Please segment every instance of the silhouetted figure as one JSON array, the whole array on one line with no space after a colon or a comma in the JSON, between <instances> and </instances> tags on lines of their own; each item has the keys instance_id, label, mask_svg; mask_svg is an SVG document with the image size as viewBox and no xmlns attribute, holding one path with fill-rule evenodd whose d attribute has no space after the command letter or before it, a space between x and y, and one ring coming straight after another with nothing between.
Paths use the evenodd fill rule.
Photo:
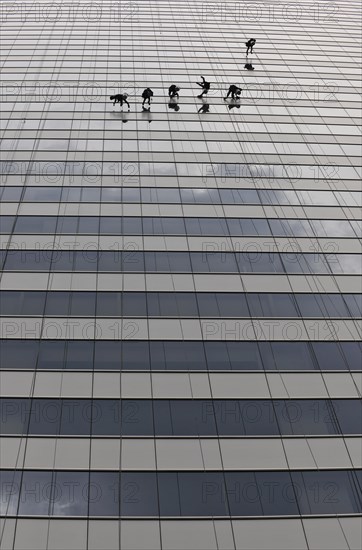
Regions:
<instances>
[{"instance_id":1,"label":"silhouetted figure","mask_svg":"<svg viewBox=\"0 0 362 550\"><path fill-rule=\"evenodd\" d=\"M201 94L196 97L200 98L204 97L202 96L207 94L210 88L210 82L207 82L203 76L201 76L202 81L201 83L197 82L196 84L200 86L203 90Z\"/></svg>"},{"instance_id":2,"label":"silhouetted figure","mask_svg":"<svg viewBox=\"0 0 362 550\"><path fill-rule=\"evenodd\" d=\"M254 68L251 63L246 63L244 66L245 69L250 70L254 70Z\"/></svg>"},{"instance_id":3,"label":"silhouetted figure","mask_svg":"<svg viewBox=\"0 0 362 550\"><path fill-rule=\"evenodd\" d=\"M205 103L199 108L198 113L202 112L203 113L209 113L210 109L210 108L209 104Z\"/></svg>"},{"instance_id":4,"label":"silhouetted figure","mask_svg":"<svg viewBox=\"0 0 362 550\"><path fill-rule=\"evenodd\" d=\"M231 95L232 100L235 100L240 99L241 89L235 85L230 85L228 92L225 98L223 99L225 100Z\"/></svg>"},{"instance_id":5,"label":"silhouetted figure","mask_svg":"<svg viewBox=\"0 0 362 550\"><path fill-rule=\"evenodd\" d=\"M247 55L250 53L248 52L253 53L253 48L256 42L257 41L253 38L251 38L244 44L247 46L246 55Z\"/></svg>"},{"instance_id":6,"label":"silhouetted figure","mask_svg":"<svg viewBox=\"0 0 362 550\"><path fill-rule=\"evenodd\" d=\"M180 89L179 87L175 85L171 85L169 88L168 93L169 97L172 99L176 97L179 98L179 94L177 93L181 90Z\"/></svg>"},{"instance_id":7,"label":"silhouetted figure","mask_svg":"<svg viewBox=\"0 0 362 550\"><path fill-rule=\"evenodd\" d=\"M128 109L130 109L130 105L127 99L128 98L128 94L124 93L126 94L117 94L113 96L110 96L110 100L113 100L113 107L116 103L120 103L120 107L122 107L124 102L125 103L126 103L128 107Z\"/></svg>"},{"instance_id":8,"label":"silhouetted figure","mask_svg":"<svg viewBox=\"0 0 362 550\"><path fill-rule=\"evenodd\" d=\"M146 88L142 93L143 103L142 101L142 106L144 106L147 101L148 105L151 105L151 99L153 96L154 95L152 90L150 88Z\"/></svg>"}]
</instances>

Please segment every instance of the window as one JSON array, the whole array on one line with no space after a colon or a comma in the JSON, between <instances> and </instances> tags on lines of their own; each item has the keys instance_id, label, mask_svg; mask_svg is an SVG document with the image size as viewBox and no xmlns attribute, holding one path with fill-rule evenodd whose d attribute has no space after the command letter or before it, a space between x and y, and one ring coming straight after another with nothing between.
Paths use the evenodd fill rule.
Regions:
<instances>
[{"instance_id":1,"label":"window","mask_svg":"<svg viewBox=\"0 0 362 550\"><path fill-rule=\"evenodd\" d=\"M12 271L49 271L51 258L51 251L38 251L24 250L20 252L18 251L9 251L7 254L4 269Z\"/></svg>"},{"instance_id":2,"label":"window","mask_svg":"<svg viewBox=\"0 0 362 550\"><path fill-rule=\"evenodd\" d=\"M144 370L144 369L148 370L150 368L149 349L147 341L137 342L139 341L130 341L124 340L122 343L122 361L121 365L123 370L134 370L139 369Z\"/></svg>"},{"instance_id":3,"label":"window","mask_svg":"<svg viewBox=\"0 0 362 550\"><path fill-rule=\"evenodd\" d=\"M352 370L360 370L361 366L362 345L358 342L341 342L340 345L342 349L342 352L346 360L348 367Z\"/></svg>"},{"instance_id":4,"label":"window","mask_svg":"<svg viewBox=\"0 0 362 550\"><path fill-rule=\"evenodd\" d=\"M274 236L290 236L301 237L312 236L312 232L310 226L309 221L305 220L291 219L272 219L269 220L271 231Z\"/></svg>"},{"instance_id":5,"label":"window","mask_svg":"<svg viewBox=\"0 0 362 550\"><path fill-rule=\"evenodd\" d=\"M119 473L107 472L90 472L89 491L89 516L114 516L118 517L120 513Z\"/></svg>"},{"instance_id":6,"label":"window","mask_svg":"<svg viewBox=\"0 0 362 550\"><path fill-rule=\"evenodd\" d=\"M151 218L145 217L142 219L143 227L143 233L147 235L181 235L185 234L185 224L183 218L167 218L157 217Z\"/></svg>"},{"instance_id":7,"label":"window","mask_svg":"<svg viewBox=\"0 0 362 550\"><path fill-rule=\"evenodd\" d=\"M166 292L162 293L151 293L153 292L147 294L147 307L149 316L172 316L176 317L183 316L197 316L198 312L195 293L170 293Z\"/></svg>"},{"instance_id":8,"label":"window","mask_svg":"<svg viewBox=\"0 0 362 550\"><path fill-rule=\"evenodd\" d=\"M347 514L362 513L361 502L357 480L355 473L348 471L323 471L296 472L291 472L293 483L298 489L297 494L299 507L301 514L307 515L312 514Z\"/></svg>"},{"instance_id":9,"label":"window","mask_svg":"<svg viewBox=\"0 0 362 550\"><path fill-rule=\"evenodd\" d=\"M23 189L23 187L22 187L1 186L0 189L1 200L2 202L6 202L19 201L20 200Z\"/></svg>"},{"instance_id":10,"label":"window","mask_svg":"<svg viewBox=\"0 0 362 550\"><path fill-rule=\"evenodd\" d=\"M153 370L202 370L206 369L206 361L204 351L203 342L171 341L160 342L156 341L150 341L150 351L151 365Z\"/></svg>"},{"instance_id":11,"label":"window","mask_svg":"<svg viewBox=\"0 0 362 550\"><path fill-rule=\"evenodd\" d=\"M312 345L313 350L319 364L320 370L342 370L346 369L345 360L342 353L341 345L336 342L313 342Z\"/></svg>"},{"instance_id":12,"label":"window","mask_svg":"<svg viewBox=\"0 0 362 550\"><path fill-rule=\"evenodd\" d=\"M121 472L120 510L121 516L158 516L159 512L158 501L158 495L156 473L150 472Z\"/></svg>"},{"instance_id":13,"label":"window","mask_svg":"<svg viewBox=\"0 0 362 550\"><path fill-rule=\"evenodd\" d=\"M52 491L51 506L50 514L56 516L87 516L88 512L88 490L89 492L89 499L95 498L94 494L97 490L97 494L104 490L99 485L93 487L89 482L89 476L88 472L77 472L66 471L62 472L56 472ZM93 488L94 493L91 492Z\"/></svg>"},{"instance_id":14,"label":"window","mask_svg":"<svg viewBox=\"0 0 362 550\"><path fill-rule=\"evenodd\" d=\"M361 400L355 399L336 399L332 401L333 405L334 412L336 416L339 427L342 434L360 434L361 432L362 404Z\"/></svg>"},{"instance_id":15,"label":"window","mask_svg":"<svg viewBox=\"0 0 362 550\"><path fill-rule=\"evenodd\" d=\"M304 342L260 342L259 347L263 360L264 368L268 370L313 370L317 369L317 365L313 360L308 343Z\"/></svg>"},{"instance_id":16,"label":"window","mask_svg":"<svg viewBox=\"0 0 362 550\"><path fill-rule=\"evenodd\" d=\"M21 516L41 515L46 516L50 513L50 508L52 485L52 471L24 471L22 475L22 480L18 513Z\"/></svg>"},{"instance_id":17,"label":"window","mask_svg":"<svg viewBox=\"0 0 362 550\"><path fill-rule=\"evenodd\" d=\"M46 202L55 203L60 201L61 193L61 188L55 187L25 187L24 193L23 200L27 202Z\"/></svg>"},{"instance_id":18,"label":"window","mask_svg":"<svg viewBox=\"0 0 362 550\"><path fill-rule=\"evenodd\" d=\"M28 429L28 425L31 403L30 399L16 399L0 398L0 418L1 434L26 434Z\"/></svg>"},{"instance_id":19,"label":"window","mask_svg":"<svg viewBox=\"0 0 362 550\"><path fill-rule=\"evenodd\" d=\"M56 233L65 234L77 234L78 232L78 217L67 216L67 217L63 216L59 216L57 224ZM66 254L64 251L63 255L66 256Z\"/></svg>"},{"instance_id":20,"label":"window","mask_svg":"<svg viewBox=\"0 0 362 550\"><path fill-rule=\"evenodd\" d=\"M82 369L93 370L93 342L85 340L79 341L74 340L70 340L66 342L66 355L65 360L67 369L71 369L78 370Z\"/></svg>"},{"instance_id":21,"label":"window","mask_svg":"<svg viewBox=\"0 0 362 550\"><path fill-rule=\"evenodd\" d=\"M227 224L229 232L231 236L269 236L271 233L267 220L261 219L245 219L242 218L238 219L227 219Z\"/></svg>"},{"instance_id":22,"label":"window","mask_svg":"<svg viewBox=\"0 0 362 550\"><path fill-rule=\"evenodd\" d=\"M0 341L0 363L1 369L35 369L39 343L37 340L17 340L5 339Z\"/></svg>"},{"instance_id":23,"label":"window","mask_svg":"<svg viewBox=\"0 0 362 550\"><path fill-rule=\"evenodd\" d=\"M177 474L179 490L180 506L180 511L182 516L228 516L229 512L228 501L225 494L225 485L223 473L209 472L181 472ZM174 508L173 502L171 507Z\"/></svg>"},{"instance_id":24,"label":"window","mask_svg":"<svg viewBox=\"0 0 362 550\"><path fill-rule=\"evenodd\" d=\"M61 340L51 341L53 340L44 340L40 342L39 351L38 361L37 365L38 369L64 369L65 354L66 342Z\"/></svg>"},{"instance_id":25,"label":"window","mask_svg":"<svg viewBox=\"0 0 362 550\"><path fill-rule=\"evenodd\" d=\"M338 426L336 422L333 410L328 402L324 400L286 400L281 402L280 406L275 408L275 412L278 419L278 423L282 434L289 435L320 435L339 434Z\"/></svg>"},{"instance_id":26,"label":"window","mask_svg":"<svg viewBox=\"0 0 362 550\"><path fill-rule=\"evenodd\" d=\"M130 292L123 294L123 307L122 316L127 317L147 316L146 296L148 299L148 295L142 292ZM150 312L147 314L152 315Z\"/></svg>"},{"instance_id":27,"label":"window","mask_svg":"<svg viewBox=\"0 0 362 550\"><path fill-rule=\"evenodd\" d=\"M21 480L22 472L19 470L15 471L7 470L2 470L1 473L1 477L0 490L1 494L0 501L0 512L1 516L9 516L17 514L18 507L19 495L21 487Z\"/></svg>"},{"instance_id":28,"label":"window","mask_svg":"<svg viewBox=\"0 0 362 550\"><path fill-rule=\"evenodd\" d=\"M344 294L343 296L344 300L346 303L350 313L352 317L358 317L356 318L362 317L362 295L360 294ZM340 306L342 310L344 312L344 308Z\"/></svg>"},{"instance_id":29,"label":"window","mask_svg":"<svg viewBox=\"0 0 362 550\"><path fill-rule=\"evenodd\" d=\"M78 219L78 226L77 233L82 234L98 234L99 230L99 217L81 216Z\"/></svg>"},{"instance_id":30,"label":"window","mask_svg":"<svg viewBox=\"0 0 362 550\"><path fill-rule=\"evenodd\" d=\"M253 317L278 317L282 318L287 317L297 317L299 316L293 300L293 295L287 294L275 294L271 293L267 294L261 294L248 293L247 296L248 303L250 310L250 315Z\"/></svg>"},{"instance_id":31,"label":"window","mask_svg":"<svg viewBox=\"0 0 362 550\"><path fill-rule=\"evenodd\" d=\"M122 365L121 363L122 343L121 341L95 341L94 366L95 370L111 369L120 370ZM103 309L99 310L99 300L97 306L98 311L97 314L99 315L103 315L102 310ZM107 293L100 293L99 296L105 294Z\"/></svg>"},{"instance_id":32,"label":"window","mask_svg":"<svg viewBox=\"0 0 362 550\"><path fill-rule=\"evenodd\" d=\"M187 235L208 235L225 236L229 235L228 227L225 219L193 218L185 218L186 230Z\"/></svg>"},{"instance_id":33,"label":"window","mask_svg":"<svg viewBox=\"0 0 362 550\"><path fill-rule=\"evenodd\" d=\"M48 292L46 295L46 299L45 310L44 314L48 316L68 316L70 313L70 309L71 293L69 292L60 291L56 292Z\"/></svg>"},{"instance_id":34,"label":"window","mask_svg":"<svg viewBox=\"0 0 362 550\"><path fill-rule=\"evenodd\" d=\"M198 293L197 296L201 317L249 317L249 312L245 296L244 294L224 293Z\"/></svg>"},{"instance_id":35,"label":"window","mask_svg":"<svg viewBox=\"0 0 362 550\"><path fill-rule=\"evenodd\" d=\"M105 235L109 234L110 235L121 235L122 233L122 218L110 217L101 216L100 219L100 225L99 230L100 234Z\"/></svg>"},{"instance_id":36,"label":"window","mask_svg":"<svg viewBox=\"0 0 362 550\"><path fill-rule=\"evenodd\" d=\"M154 431L153 425L152 406L152 402L149 400L123 400L121 410L121 432L123 436L132 435L153 435Z\"/></svg>"},{"instance_id":37,"label":"window","mask_svg":"<svg viewBox=\"0 0 362 550\"><path fill-rule=\"evenodd\" d=\"M57 224L57 217L35 216L19 216L16 221L14 231L14 233L23 234L51 234L55 233L55 229Z\"/></svg>"},{"instance_id":38,"label":"window","mask_svg":"<svg viewBox=\"0 0 362 550\"><path fill-rule=\"evenodd\" d=\"M13 228L14 223L16 219L15 216L0 216L0 232L3 234L11 233Z\"/></svg>"},{"instance_id":39,"label":"window","mask_svg":"<svg viewBox=\"0 0 362 550\"><path fill-rule=\"evenodd\" d=\"M92 416L92 401L84 399L64 399L62 403L62 411L60 425L60 435L90 435Z\"/></svg>"}]
</instances>

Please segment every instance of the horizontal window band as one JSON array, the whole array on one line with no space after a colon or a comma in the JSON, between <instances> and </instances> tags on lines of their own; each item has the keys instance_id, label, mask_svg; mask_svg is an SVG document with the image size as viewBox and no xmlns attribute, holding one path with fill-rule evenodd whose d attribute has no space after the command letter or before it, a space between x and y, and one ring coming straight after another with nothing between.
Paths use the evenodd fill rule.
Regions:
<instances>
[{"instance_id":1,"label":"horizontal window band","mask_svg":"<svg viewBox=\"0 0 362 550\"><path fill-rule=\"evenodd\" d=\"M361 470L253 472L115 472L18 471L2 470L2 514L23 516L32 515L71 516L137 516L148 517L171 516L195 516L199 517L214 516L228 517L251 516L285 516L320 514L361 514L360 481Z\"/></svg>"},{"instance_id":2,"label":"horizontal window band","mask_svg":"<svg viewBox=\"0 0 362 550\"><path fill-rule=\"evenodd\" d=\"M237 162L211 163L212 154L207 153L208 157L207 161L198 162L195 155L186 163L181 160L177 162L170 162L169 155L167 161L159 162L150 162L145 151L145 159L139 162L131 161L120 163L107 160L81 161L55 160L51 162L43 160L29 162L28 160L4 161L1 165L6 169L1 171L3 176L36 176L37 180L42 177L52 177L53 181L62 176L62 182L64 177L87 176L89 181L101 181L101 176L111 176L116 184L123 182L116 178L126 177L128 181L138 183L139 176L167 176L216 177L230 177L232 182L239 177L240 179L247 178L254 182L260 177L268 177L277 179L281 176L298 179L311 176L311 153L304 155L305 163L296 164L291 161L295 156L291 153L283 155L289 160L285 163L275 162L266 163L261 152L259 161L252 165L254 172L249 164ZM340 181L346 173L347 180L356 169L348 164L333 163L333 169L332 174L321 174L315 181L332 178ZM344 155L333 156L317 155L322 160L327 159L324 166L330 166L331 159L344 159ZM161 123L163 119L168 121L168 113L157 113ZM259 115L257 121L268 120L268 117ZM189 119L193 121L198 120L197 113ZM69 119L75 120L73 110L69 115ZM221 159L223 154L216 154L216 158ZM284 115L286 120L290 121L290 115ZM240 160L240 152L234 155ZM27 116L37 113L29 111ZM24 120L19 111L19 119ZM106 122L102 112L102 120ZM225 122L230 119L226 115ZM191 166L193 170L191 174L189 171ZM65 119L68 113L63 113ZM124 164L125 170L120 170ZM221 165L223 172L219 171ZM259 175L255 171L259 169ZM348 118L349 124L352 119ZM115 172L116 168L120 171Z\"/></svg>"},{"instance_id":3,"label":"horizontal window band","mask_svg":"<svg viewBox=\"0 0 362 550\"><path fill-rule=\"evenodd\" d=\"M5 216L0 216L1 233L24 234L88 235L142 236L163 235L172 236L176 235L232 237L269 237L322 238L357 238L361 235L362 225L358 220L319 220L292 218L282 218L278 219L266 218L200 217L185 217L117 216L47 216L35 215ZM290 252L298 251L291 244Z\"/></svg>"},{"instance_id":4,"label":"horizontal window band","mask_svg":"<svg viewBox=\"0 0 362 550\"><path fill-rule=\"evenodd\" d=\"M152 341L140 340L63 340L1 339L0 344L1 369L60 369L131 370L162 370L166 371L185 370L250 370L254 371L273 370L329 371L350 369L359 371L361 367L360 359L362 348L360 342L350 342L260 341L228 341L156 340Z\"/></svg>"},{"instance_id":5,"label":"horizontal window band","mask_svg":"<svg viewBox=\"0 0 362 550\"><path fill-rule=\"evenodd\" d=\"M187 292L140 292L39 291L29 291L5 290L0 292L0 316L14 316L87 317L125 317L136 318L140 317L213 318L326 318L362 318L362 294L276 293L243 293L201 292L197 293Z\"/></svg>"},{"instance_id":6,"label":"horizontal window band","mask_svg":"<svg viewBox=\"0 0 362 550\"><path fill-rule=\"evenodd\" d=\"M362 435L362 405L360 399L223 399L162 399L101 399L7 398L0 398L1 422L1 435L43 436L111 436L116 437L139 436L166 436L173 437L184 436L237 436L241 437L256 436L317 436Z\"/></svg>"},{"instance_id":7,"label":"horizontal window band","mask_svg":"<svg viewBox=\"0 0 362 550\"><path fill-rule=\"evenodd\" d=\"M362 263L360 254L336 253L325 254L319 253L278 253L254 251L250 252L231 252L217 251L213 247L203 252L155 251L124 250L102 251L93 249L80 251L66 250L2 250L2 262L4 271L35 271L42 272L46 271L57 272L71 271L90 272L120 272L179 273L285 273L296 274L301 273L336 274L345 274L362 273Z\"/></svg>"}]
</instances>

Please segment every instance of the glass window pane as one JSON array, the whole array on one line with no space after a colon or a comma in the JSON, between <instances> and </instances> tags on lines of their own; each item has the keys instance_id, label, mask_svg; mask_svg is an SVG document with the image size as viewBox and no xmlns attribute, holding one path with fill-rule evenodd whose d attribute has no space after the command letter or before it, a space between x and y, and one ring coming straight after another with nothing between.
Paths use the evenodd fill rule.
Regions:
<instances>
[{"instance_id":1,"label":"glass window pane","mask_svg":"<svg viewBox=\"0 0 362 550\"><path fill-rule=\"evenodd\" d=\"M63 340L52 341L42 340L40 344L38 362L38 369L63 369L64 367L66 342Z\"/></svg>"},{"instance_id":2,"label":"glass window pane","mask_svg":"<svg viewBox=\"0 0 362 550\"><path fill-rule=\"evenodd\" d=\"M121 410L121 432L123 436L132 435L146 436L154 434L152 408L152 402L149 400L123 400Z\"/></svg>"},{"instance_id":3,"label":"glass window pane","mask_svg":"<svg viewBox=\"0 0 362 550\"><path fill-rule=\"evenodd\" d=\"M62 402L62 410L60 430L60 435L90 435L92 412L92 405L90 400L82 399L64 399Z\"/></svg>"},{"instance_id":4,"label":"glass window pane","mask_svg":"<svg viewBox=\"0 0 362 550\"><path fill-rule=\"evenodd\" d=\"M292 478L298 489L298 502L301 514L346 514L361 513L362 509L356 481L355 474L348 471L320 471L296 472L291 472Z\"/></svg>"},{"instance_id":5,"label":"glass window pane","mask_svg":"<svg viewBox=\"0 0 362 550\"><path fill-rule=\"evenodd\" d=\"M83 341L71 340L67 342L66 351L66 356L65 360L67 369L84 369L93 370L93 341L89 341L85 340Z\"/></svg>"},{"instance_id":6,"label":"glass window pane","mask_svg":"<svg viewBox=\"0 0 362 550\"><path fill-rule=\"evenodd\" d=\"M272 370L313 370L317 369L317 365L313 360L308 343L304 342L260 342L259 345L260 352L263 358L264 368Z\"/></svg>"},{"instance_id":7,"label":"glass window pane","mask_svg":"<svg viewBox=\"0 0 362 550\"><path fill-rule=\"evenodd\" d=\"M0 426L1 434L26 434L28 430L28 423L31 403L31 399L1 398L0 401Z\"/></svg>"},{"instance_id":8,"label":"glass window pane","mask_svg":"<svg viewBox=\"0 0 362 550\"><path fill-rule=\"evenodd\" d=\"M58 516L87 516L88 512L88 498L89 474L86 472L75 472L66 471L62 472L56 472L52 495L51 510L51 515Z\"/></svg>"},{"instance_id":9,"label":"glass window pane","mask_svg":"<svg viewBox=\"0 0 362 550\"><path fill-rule=\"evenodd\" d=\"M122 342L118 341L95 341L94 369L98 370L107 369L117 370L121 369L121 356ZM99 293L98 297L99 296L105 293ZM98 312L98 315L102 315L102 314Z\"/></svg>"},{"instance_id":10,"label":"glass window pane","mask_svg":"<svg viewBox=\"0 0 362 550\"><path fill-rule=\"evenodd\" d=\"M332 402L339 426L341 434L352 434L361 435L362 431L362 401L358 399L334 399Z\"/></svg>"},{"instance_id":11,"label":"glass window pane","mask_svg":"<svg viewBox=\"0 0 362 550\"><path fill-rule=\"evenodd\" d=\"M320 370L342 370L346 369L346 365L345 360L342 353L341 346L336 342L313 342L312 345L313 350L318 362Z\"/></svg>"},{"instance_id":12,"label":"glass window pane","mask_svg":"<svg viewBox=\"0 0 362 550\"><path fill-rule=\"evenodd\" d=\"M121 503L120 512L121 516L159 516L157 483L156 478L156 473L150 472L121 472Z\"/></svg>"},{"instance_id":13,"label":"glass window pane","mask_svg":"<svg viewBox=\"0 0 362 550\"><path fill-rule=\"evenodd\" d=\"M35 340L5 340L0 340L0 365L1 369L35 369L38 352L39 341Z\"/></svg>"},{"instance_id":14,"label":"glass window pane","mask_svg":"<svg viewBox=\"0 0 362 550\"><path fill-rule=\"evenodd\" d=\"M42 515L46 516L49 515L51 498L52 485L52 471L24 471L23 474L19 505L19 515L22 516Z\"/></svg>"},{"instance_id":15,"label":"glass window pane","mask_svg":"<svg viewBox=\"0 0 362 550\"><path fill-rule=\"evenodd\" d=\"M122 370L132 370L136 369L145 370L149 370L150 368L149 345L147 341L122 341Z\"/></svg>"},{"instance_id":16,"label":"glass window pane","mask_svg":"<svg viewBox=\"0 0 362 550\"><path fill-rule=\"evenodd\" d=\"M22 472L19 470L15 471L9 470L4 470L1 472L0 493L0 516L7 516L16 515L18 510L18 504L20 491L21 481Z\"/></svg>"},{"instance_id":17,"label":"glass window pane","mask_svg":"<svg viewBox=\"0 0 362 550\"><path fill-rule=\"evenodd\" d=\"M224 478L222 473L208 472L180 472L178 474L181 516L229 516L227 500L225 497L225 487Z\"/></svg>"},{"instance_id":18,"label":"glass window pane","mask_svg":"<svg viewBox=\"0 0 362 550\"><path fill-rule=\"evenodd\" d=\"M120 503L119 482L120 474L113 472L90 472L89 491L89 516L114 516L118 517L120 513Z\"/></svg>"},{"instance_id":19,"label":"glass window pane","mask_svg":"<svg viewBox=\"0 0 362 550\"><path fill-rule=\"evenodd\" d=\"M33 399L32 401L29 426L29 433L35 435L55 435L59 433L61 414L61 401L54 399Z\"/></svg>"}]
</instances>

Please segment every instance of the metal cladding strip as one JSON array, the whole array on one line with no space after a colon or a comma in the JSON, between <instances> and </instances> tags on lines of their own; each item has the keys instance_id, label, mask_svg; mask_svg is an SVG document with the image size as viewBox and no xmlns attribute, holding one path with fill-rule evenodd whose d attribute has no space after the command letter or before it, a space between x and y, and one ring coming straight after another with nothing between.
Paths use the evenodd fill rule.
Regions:
<instances>
[{"instance_id":1,"label":"metal cladding strip","mask_svg":"<svg viewBox=\"0 0 362 550\"><path fill-rule=\"evenodd\" d=\"M86 547L80 544L88 539L87 550L98 550L103 547L108 549L167 550L241 550L260 550L267 543L266 549L291 550L308 550L320 548L325 544L337 550L360 550L362 521L360 517L341 516L340 518L329 517L321 518L284 519L280 518L218 519L163 519L159 520L143 519L70 519L63 518L51 519L32 518L0 519L3 535L2 543L4 550L12 549L15 539L15 548L27 548L31 542L33 548L59 547L57 542L62 539L62 550L74 550L76 542L81 550ZM182 544L176 545L178 539Z\"/></svg>"},{"instance_id":2,"label":"metal cladding strip","mask_svg":"<svg viewBox=\"0 0 362 550\"><path fill-rule=\"evenodd\" d=\"M362 441L361 437L287 438L222 438L218 446L216 438L178 438L174 437L162 438L114 438L110 437L74 438L46 436L41 438L28 435L26 447L23 437L1 437L0 467L4 469L13 468L25 469L62 470L117 470L120 462L122 470L133 471L175 471L220 470L223 464L224 470L252 471L263 470L325 470L339 468L362 468ZM154 459L157 453L157 467Z\"/></svg>"},{"instance_id":3,"label":"metal cladding strip","mask_svg":"<svg viewBox=\"0 0 362 550\"><path fill-rule=\"evenodd\" d=\"M112 291L185 292L264 292L267 287L269 293L278 292L296 292L361 293L360 275L346 275L296 274L287 276L282 274L218 274L214 273L196 274L160 274L100 273L96 274L77 272L49 273L25 272L3 272L1 279L1 290L46 290L55 291L59 290L68 291Z\"/></svg>"},{"instance_id":4,"label":"metal cladding strip","mask_svg":"<svg viewBox=\"0 0 362 550\"><path fill-rule=\"evenodd\" d=\"M361 373L338 372L198 372L101 372L97 373L87 372L52 371L0 371L1 397L82 398L119 398L140 399L144 398L175 399L247 399L251 396L255 399L305 399L360 398L362 378Z\"/></svg>"}]
</instances>

